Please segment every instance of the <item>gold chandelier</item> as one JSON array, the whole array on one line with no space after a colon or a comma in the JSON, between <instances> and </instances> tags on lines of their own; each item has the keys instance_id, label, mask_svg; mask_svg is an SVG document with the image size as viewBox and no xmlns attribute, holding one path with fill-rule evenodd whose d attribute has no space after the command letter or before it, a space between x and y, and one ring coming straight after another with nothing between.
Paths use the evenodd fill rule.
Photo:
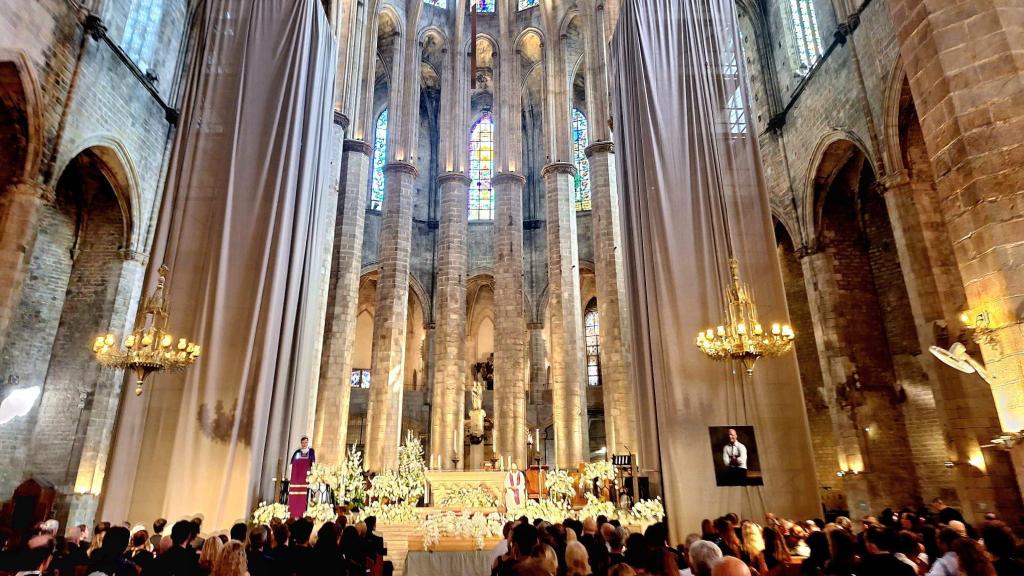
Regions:
<instances>
[{"instance_id":1,"label":"gold chandelier","mask_svg":"<svg viewBox=\"0 0 1024 576\"><path fill-rule=\"evenodd\" d=\"M777 357L789 352L792 348L795 335L791 326L787 324L773 323L769 331L765 331L763 325L759 322L756 308L751 297L751 292L748 285L739 279L738 262L735 258L729 258L731 281L725 295L728 303L726 320L724 324L699 332L696 339L697 346L705 354L715 360L735 360L742 363L748 375L753 373L755 362L762 357Z\"/></svg>"},{"instance_id":2,"label":"gold chandelier","mask_svg":"<svg viewBox=\"0 0 1024 576\"><path fill-rule=\"evenodd\" d=\"M136 377L135 395L141 395L143 382L151 373L184 369L193 364L200 355L201 346L184 338L176 338L167 331L169 317L165 295L166 278L168 271L167 266L160 266L157 286L145 302L144 308L137 318L133 331L124 340L120 346L113 334L107 334L96 338L93 344L93 351L97 361L105 367L132 370Z\"/></svg>"}]
</instances>

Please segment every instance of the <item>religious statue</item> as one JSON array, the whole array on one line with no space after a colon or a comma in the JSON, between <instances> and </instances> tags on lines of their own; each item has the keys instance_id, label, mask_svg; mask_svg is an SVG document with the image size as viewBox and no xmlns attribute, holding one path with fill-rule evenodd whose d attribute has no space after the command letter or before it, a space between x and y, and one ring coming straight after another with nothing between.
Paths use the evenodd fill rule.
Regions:
<instances>
[{"instance_id":1,"label":"religious statue","mask_svg":"<svg viewBox=\"0 0 1024 576\"><path fill-rule=\"evenodd\" d=\"M471 391L471 408L469 412L469 436L471 444L478 444L482 443L485 433L485 412L482 407L483 384L479 381L474 381Z\"/></svg>"},{"instance_id":2,"label":"religious statue","mask_svg":"<svg viewBox=\"0 0 1024 576\"><path fill-rule=\"evenodd\" d=\"M516 463L512 462L504 480L505 494L505 503L506 511L514 510L524 505L526 501L526 483L525 476L518 468Z\"/></svg>"}]
</instances>

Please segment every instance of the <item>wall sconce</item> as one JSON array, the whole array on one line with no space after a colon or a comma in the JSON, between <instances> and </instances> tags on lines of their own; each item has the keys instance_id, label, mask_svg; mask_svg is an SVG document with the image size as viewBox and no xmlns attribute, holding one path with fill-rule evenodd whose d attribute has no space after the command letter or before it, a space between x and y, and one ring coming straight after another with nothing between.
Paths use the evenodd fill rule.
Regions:
<instances>
[{"instance_id":1,"label":"wall sconce","mask_svg":"<svg viewBox=\"0 0 1024 576\"><path fill-rule=\"evenodd\" d=\"M846 476L859 476L862 472L857 470L851 469L845 470L840 470L836 472L837 477L842 478Z\"/></svg>"},{"instance_id":2,"label":"wall sconce","mask_svg":"<svg viewBox=\"0 0 1024 576\"><path fill-rule=\"evenodd\" d=\"M969 311L965 311L960 314L960 321L966 330L970 331L972 340L978 344L985 344L991 346L997 346L997 341L994 335L994 330L991 325L991 318L987 310L981 310L972 316Z\"/></svg>"},{"instance_id":3,"label":"wall sconce","mask_svg":"<svg viewBox=\"0 0 1024 576\"><path fill-rule=\"evenodd\" d=\"M1010 450L1024 439L1024 431L1017 431L1015 432L1004 432L999 436L991 440L989 444L980 446L983 448L996 448L1009 451Z\"/></svg>"}]
</instances>

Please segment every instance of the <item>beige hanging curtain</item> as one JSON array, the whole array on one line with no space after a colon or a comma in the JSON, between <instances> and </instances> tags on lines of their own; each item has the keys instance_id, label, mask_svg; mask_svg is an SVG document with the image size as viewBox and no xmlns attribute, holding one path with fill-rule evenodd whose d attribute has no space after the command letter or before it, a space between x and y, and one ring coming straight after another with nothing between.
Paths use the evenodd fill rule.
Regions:
<instances>
[{"instance_id":1,"label":"beige hanging curtain","mask_svg":"<svg viewBox=\"0 0 1024 576\"><path fill-rule=\"evenodd\" d=\"M336 46L319 0L258 1L244 0L205 0L195 13L181 118L150 265L150 277L161 263L168 263L172 332L189 336L204 346L203 357L185 374L160 375L150 383L141 399L129 393L123 398L114 451L100 516L111 521L148 521L204 513L204 530L223 528L247 516L259 499L273 497L274 479L302 434L306 433L316 365L317 331L322 315L322 288L329 265L325 260L331 232L325 226L336 195L329 184Z\"/></svg>"},{"instance_id":2,"label":"beige hanging curtain","mask_svg":"<svg viewBox=\"0 0 1024 576\"><path fill-rule=\"evenodd\" d=\"M624 0L612 45L612 90L627 283L633 327L634 371L639 411L654 418L641 418L641 465L659 471L674 542L699 529L701 519L733 512L762 522L766 511L799 518L819 516L820 509L802 392L794 355L758 362L753 379L741 378L742 368L709 360L695 347L696 332L725 320L721 285L728 277L723 219L718 190L723 190L740 272L752 286L762 321L787 321L786 306L754 126L748 106L734 0ZM709 426L750 425L755 429L764 487L718 487L716 483Z\"/></svg>"}]
</instances>

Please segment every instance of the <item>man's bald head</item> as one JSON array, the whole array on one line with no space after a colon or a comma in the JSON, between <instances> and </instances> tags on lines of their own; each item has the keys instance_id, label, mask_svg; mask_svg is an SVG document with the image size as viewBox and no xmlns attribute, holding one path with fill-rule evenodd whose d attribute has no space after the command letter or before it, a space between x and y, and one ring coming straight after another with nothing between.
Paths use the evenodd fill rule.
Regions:
<instances>
[{"instance_id":1,"label":"man's bald head","mask_svg":"<svg viewBox=\"0 0 1024 576\"><path fill-rule=\"evenodd\" d=\"M714 565L712 571L712 576L751 576L751 572L747 565L737 558L729 556L727 556Z\"/></svg>"},{"instance_id":2,"label":"man's bald head","mask_svg":"<svg viewBox=\"0 0 1024 576\"><path fill-rule=\"evenodd\" d=\"M597 531L597 523L595 518L591 517L587 517L583 523L583 534L596 535Z\"/></svg>"}]
</instances>

